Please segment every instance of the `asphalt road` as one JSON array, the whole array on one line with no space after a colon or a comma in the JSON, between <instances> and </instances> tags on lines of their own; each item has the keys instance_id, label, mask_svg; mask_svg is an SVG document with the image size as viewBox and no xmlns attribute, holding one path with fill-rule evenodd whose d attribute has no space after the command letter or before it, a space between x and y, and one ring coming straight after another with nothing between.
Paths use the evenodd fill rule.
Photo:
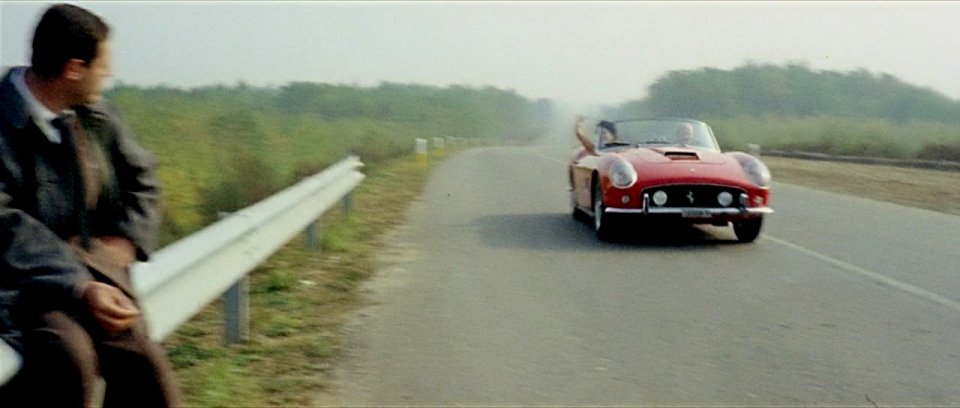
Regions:
<instances>
[{"instance_id":1,"label":"asphalt road","mask_svg":"<svg viewBox=\"0 0 960 408\"><path fill-rule=\"evenodd\" d=\"M351 339L333 391L320 399L328 403L356 405L853 405L865 406L960 405L960 217L776 183L772 203L777 212L768 218L762 235L754 244L738 245L729 229L710 227L641 232L638 239L615 244L597 242L589 226L575 222L569 214L564 151L529 148L486 148L467 151L443 163L410 213L408 223L392 235L382 272L367 286L370 302L347 326Z\"/></svg>"}]
</instances>

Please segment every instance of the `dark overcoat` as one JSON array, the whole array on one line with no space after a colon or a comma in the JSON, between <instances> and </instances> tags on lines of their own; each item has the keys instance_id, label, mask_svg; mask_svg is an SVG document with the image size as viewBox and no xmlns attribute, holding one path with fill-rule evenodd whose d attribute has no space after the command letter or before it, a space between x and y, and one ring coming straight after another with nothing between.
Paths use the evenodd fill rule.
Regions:
<instances>
[{"instance_id":1,"label":"dark overcoat","mask_svg":"<svg viewBox=\"0 0 960 408\"><path fill-rule=\"evenodd\" d=\"M103 187L95 208L87 209L84 203L84 185L73 143L52 143L33 121L25 101L12 82L10 69L0 82L0 338L19 349L19 333L15 325L17 310L27 304L71 311L79 310L80 295L79 290L83 283L94 278L66 241L75 237L124 236L136 243L138 260L145 260L154 248L159 223L158 186L155 178L153 157L138 145L130 131L114 110L104 102L76 108L77 117L90 141L94 143L106 159L102 169Z\"/></svg>"}]
</instances>

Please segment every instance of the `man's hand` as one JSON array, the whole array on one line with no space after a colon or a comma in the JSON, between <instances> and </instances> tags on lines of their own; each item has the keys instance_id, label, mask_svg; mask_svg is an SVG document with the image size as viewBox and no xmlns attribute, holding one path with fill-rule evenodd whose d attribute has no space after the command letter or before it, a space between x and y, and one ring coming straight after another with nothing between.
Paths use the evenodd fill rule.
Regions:
<instances>
[{"instance_id":1,"label":"man's hand","mask_svg":"<svg viewBox=\"0 0 960 408\"><path fill-rule=\"evenodd\" d=\"M83 299L95 321L108 333L115 334L132 327L140 317L141 313L131 299L118 288L101 282L88 282L83 291Z\"/></svg>"},{"instance_id":2,"label":"man's hand","mask_svg":"<svg viewBox=\"0 0 960 408\"><path fill-rule=\"evenodd\" d=\"M586 116L582 115L578 115L576 119L575 128L575 135L585 149L588 154L595 155L599 155L593 142L587 137L583 131L582 126L585 120L586 120Z\"/></svg>"}]
</instances>

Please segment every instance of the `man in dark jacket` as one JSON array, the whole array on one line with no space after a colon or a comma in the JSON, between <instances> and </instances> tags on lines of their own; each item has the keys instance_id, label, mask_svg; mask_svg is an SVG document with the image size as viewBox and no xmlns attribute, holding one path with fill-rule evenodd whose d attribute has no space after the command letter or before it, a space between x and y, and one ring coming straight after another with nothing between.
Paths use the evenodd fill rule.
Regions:
<instances>
[{"instance_id":1,"label":"man in dark jacket","mask_svg":"<svg viewBox=\"0 0 960 408\"><path fill-rule=\"evenodd\" d=\"M105 406L171 406L179 404L179 393L163 349L150 340L131 289L127 267L135 260L145 260L153 248L159 222L158 189L153 173L153 158L137 144L119 116L101 100L101 84L110 74L109 28L100 18L79 7L60 4L48 8L35 29L31 66L10 69L0 82L0 338L14 347L23 357L23 368L6 384L0 387L0 403L16 406L87 406L93 401L96 381L101 376L106 380Z\"/></svg>"}]
</instances>

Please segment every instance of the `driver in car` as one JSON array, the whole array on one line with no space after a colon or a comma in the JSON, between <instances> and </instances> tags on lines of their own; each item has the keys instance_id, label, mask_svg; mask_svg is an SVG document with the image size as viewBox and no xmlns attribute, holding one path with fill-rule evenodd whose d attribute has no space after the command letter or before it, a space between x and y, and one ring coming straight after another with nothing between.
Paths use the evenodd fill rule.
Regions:
<instances>
[{"instance_id":1,"label":"driver in car","mask_svg":"<svg viewBox=\"0 0 960 408\"><path fill-rule=\"evenodd\" d=\"M695 139L693 132L693 126L688 123L684 123L677 129L676 136L676 143L682 146L694 145Z\"/></svg>"}]
</instances>

